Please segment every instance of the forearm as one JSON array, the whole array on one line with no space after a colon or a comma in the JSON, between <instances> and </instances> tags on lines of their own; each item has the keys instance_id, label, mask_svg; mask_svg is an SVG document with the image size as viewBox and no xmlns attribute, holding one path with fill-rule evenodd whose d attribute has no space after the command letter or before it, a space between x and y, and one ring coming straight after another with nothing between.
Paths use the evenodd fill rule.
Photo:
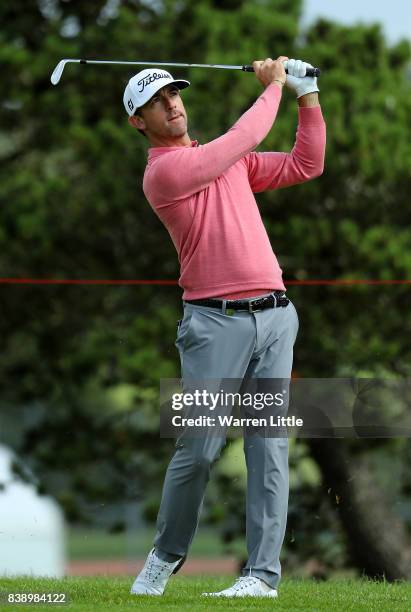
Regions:
<instances>
[{"instance_id":1,"label":"forearm","mask_svg":"<svg viewBox=\"0 0 411 612\"><path fill-rule=\"evenodd\" d=\"M288 163L288 171L284 171L285 187L289 184L297 184L316 177L323 172L326 140L326 127L322 116L321 107L317 104L299 104L299 122L296 137L296 141L292 150L287 159L284 170ZM301 97L309 99L311 95L318 100L318 93L312 93Z\"/></svg>"},{"instance_id":2,"label":"forearm","mask_svg":"<svg viewBox=\"0 0 411 612\"><path fill-rule=\"evenodd\" d=\"M247 158L250 185L254 193L258 192L290 186L312 179L321 174L323 170L326 138L326 132L325 125L319 104L309 108L299 108L299 123L294 146L290 153L277 152L257 153L250 153Z\"/></svg>"},{"instance_id":3,"label":"forearm","mask_svg":"<svg viewBox=\"0 0 411 612\"><path fill-rule=\"evenodd\" d=\"M298 98L297 100L300 107L309 107L318 106L319 104L319 97L317 92L312 92L314 93L309 93Z\"/></svg>"},{"instance_id":4,"label":"forearm","mask_svg":"<svg viewBox=\"0 0 411 612\"><path fill-rule=\"evenodd\" d=\"M256 101L237 121L227 133L202 147L202 153L205 158L210 157L209 161L221 167L216 171L217 176L246 154L255 148L267 135L271 129L276 117L281 98L281 87L276 83L271 83L262 93Z\"/></svg>"}]
</instances>

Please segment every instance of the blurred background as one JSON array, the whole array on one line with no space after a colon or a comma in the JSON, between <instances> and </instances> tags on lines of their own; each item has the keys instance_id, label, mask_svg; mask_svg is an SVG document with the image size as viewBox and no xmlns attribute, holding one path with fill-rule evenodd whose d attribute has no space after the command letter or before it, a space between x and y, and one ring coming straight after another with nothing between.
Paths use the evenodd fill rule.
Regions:
<instances>
[{"instance_id":1,"label":"blurred background","mask_svg":"<svg viewBox=\"0 0 411 612\"><path fill-rule=\"evenodd\" d=\"M25 557L36 574L134 573L151 546L164 473L175 442L159 437L159 378L178 377L180 364L174 340L181 307L177 257L170 238L144 198L141 185L146 161L146 140L128 126L122 100L125 84L138 68L68 65L57 88L50 84L50 74L61 57L240 64L281 54L304 59L321 68L320 98L329 133L324 175L308 184L257 196L273 248L283 269L288 292L299 313L300 329L295 349L294 377L368 377L405 378L411 376L411 227L410 182L411 50L407 32L411 9L405 1L391 1L384 12L381 3L361 2L332 3L296 0L213 1L163 0L31 0L1 4L0 193L0 573L25 571L20 562ZM288 525L282 556L284 573L325 579L340 574L410 578L411 480L411 446L406 436L393 439L292 439L290 453L291 487ZM229 441L208 488L201 525L184 572L234 573L245 556L244 531L245 468L240 439ZM183 96L189 115L189 134L203 143L225 132L259 95L261 87L250 73L183 69L173 72L193 82ZM259 150L289 151L293 147L298 111L293 94L284 93L275 126ZM23 552L12 562L18 538Z\"/></svg>"}]
</instances>

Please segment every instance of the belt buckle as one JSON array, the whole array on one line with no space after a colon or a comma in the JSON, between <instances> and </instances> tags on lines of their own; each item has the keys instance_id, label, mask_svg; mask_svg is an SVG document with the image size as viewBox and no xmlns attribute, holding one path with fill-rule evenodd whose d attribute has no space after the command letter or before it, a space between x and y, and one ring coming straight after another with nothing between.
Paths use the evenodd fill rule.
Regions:
<instances>
[{"instance_id":1,"label":"belt buckle","mask_svg":"<svg viewBox=\"0 0 411 612\"><path fill-rule=\"evenodd\" d=\"M263 308L253 308L254 304L260 305L264 304L267 300L273 299L274 303L272 306L273 308L277 307L277 297L274 293L269 296L268 296L261 298L255 298L257 299L249 301L248 311L251 313L259 311L263 310L261 309Z\"/></svg>"},{"instance_id":2,"label":"belt buckle","mask_svg":"<svg viewBox=\"0 0 411 612\"><path fill-rule=\"evenodd\" d=\"M248 306L248 311L249 313L253 313L261 310L261 308L255 308L254 310L254 305L259 305L263 302L265 298L257 298L253 300L251 300L249 301Z\"/></svg>"}]
</instances>

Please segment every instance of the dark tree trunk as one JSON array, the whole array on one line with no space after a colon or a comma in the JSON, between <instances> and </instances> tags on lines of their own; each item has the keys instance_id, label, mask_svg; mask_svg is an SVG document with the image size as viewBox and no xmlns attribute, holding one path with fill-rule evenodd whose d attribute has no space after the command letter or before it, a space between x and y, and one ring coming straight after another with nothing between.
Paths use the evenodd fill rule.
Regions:
<instances>
[{"instance_id":1,"label":"dark tree trunk","mask_svg":"<svg viewBox=\"0 0 411 612\"><path fill-rule=\"evenodd\" d=\"M381 489L376 485L374 475L365 456L360 454L352 455L348 448L347 440L339 439L307 439L313 457L321 469L324 487L328 492L337 511L346 534L353 563L364 574L371 577L384 577L388 580L411 579L411 550L409 538L404 524L392 508L390 501Z\"/></svg>"}]
</instances>

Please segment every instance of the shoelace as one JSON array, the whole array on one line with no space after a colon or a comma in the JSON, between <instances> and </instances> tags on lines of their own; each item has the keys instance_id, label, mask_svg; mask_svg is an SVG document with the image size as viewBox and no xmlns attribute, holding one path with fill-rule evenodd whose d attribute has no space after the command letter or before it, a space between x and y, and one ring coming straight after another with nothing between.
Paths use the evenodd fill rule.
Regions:
<instances>
[{"instance_id":1,"label":"shoelace","mask_svg":"<svg viewBox=\"0 0 411 612\"><path fill-rule=\"evenodd\" d=\"M240 591L246 588L251 585L257 584L259 580L258 578L250 576L243 576L236 579L235 583L232 588L234 589L232 590Z\"/></svg>"},{"instance_id":2,"label":"shoelace","mask_svg":"<svg viewBox=\"0 0 411 612\"><path fill-rule=\"evenodd\" d=\"M169 565L167 562L160 560L155 560L153 555L148 559L148 563L145 569L145 578L149 581L154 581L161 576L164 571L169 569Z\"/></svg>"}]
</instances>

